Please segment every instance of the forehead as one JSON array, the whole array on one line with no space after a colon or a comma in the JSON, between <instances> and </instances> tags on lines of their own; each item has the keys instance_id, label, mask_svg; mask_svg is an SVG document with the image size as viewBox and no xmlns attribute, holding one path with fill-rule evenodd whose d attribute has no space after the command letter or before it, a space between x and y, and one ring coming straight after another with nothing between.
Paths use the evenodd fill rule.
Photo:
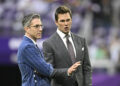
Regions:
<instances>
[{"instance_id":1,"label":"forehead","mask_svg":"<svg viewBox=\"0 0 120 86\"><path fill-rule=\"evenodd\" d=\"M71 20L71 18L69 13L66 13L62 14L58 14L58 20L64 20L70 18Z\"/></svg>"},{"instance_id":2,"label":"forehead","mask_svg":"<svg viewBox=\"0 0 120 86\"><path fill-rule=\"evenodd\" d=\"M32 18L31 24L35 25L36 24L42 24L41 20L38 18L34 18L33 20Z\"/></svg>"}]
</instances>

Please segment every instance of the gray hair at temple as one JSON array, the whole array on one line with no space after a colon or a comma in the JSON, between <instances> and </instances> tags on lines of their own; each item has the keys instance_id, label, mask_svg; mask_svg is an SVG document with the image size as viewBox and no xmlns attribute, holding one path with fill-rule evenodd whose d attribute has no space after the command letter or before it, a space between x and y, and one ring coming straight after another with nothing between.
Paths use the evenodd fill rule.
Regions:
<instances>
[{"instance_id":1,"label":"gray hair at temple","mask_svg":"<svg viewBox=\"0 0 120 86\"><path fill-rule=\"evenodd\" d=\"M29 27L31 23L32 20L36 18L40 19L40 15L39 14L31 13L32 14L25 15L22 21L23 28L24 27Z\"/></svg>"}]
</instances>

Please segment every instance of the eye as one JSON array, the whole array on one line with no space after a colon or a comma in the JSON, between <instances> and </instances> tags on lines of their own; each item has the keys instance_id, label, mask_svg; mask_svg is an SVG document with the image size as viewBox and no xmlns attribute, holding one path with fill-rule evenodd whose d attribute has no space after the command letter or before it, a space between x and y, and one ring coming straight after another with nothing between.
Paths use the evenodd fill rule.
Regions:
<instances>
[{"instance_id":1,"label":"eye","mask_svg":"<svg viewBox=\"0 0 120 86\"><path fill-rule=\"evenodd\" d=\"M67 19L66 22L69 22L70 20L71 19Z\"/></svg>"},{"instance_id":2,"label":"eye","mask_svg":"<svg viewBox=\"0 0 120 86\"><path fill-rule=\"evenodd\" d=\"M60 20L60 22L65 22L65 20Z\"/></svg>"},{"instance_id":3,"label":"eye","mask_svg":"<svg viewBox=\"0 0 120 86\"><path fill-rule=\"evenodd\" d=\"M33 27L37 29L41 27L43 30L43 25L33 25L35 26L31 26L29 27Z\"/></svg>"},{"instance_id":4,"label":"eye","mask_svg":"<svg viewBox=\"0 0 120 86\"><path fill-rule=\"evenodd\" d=\"M38 28L42 25L36 25L35 28Z\"/></svg>"}]
</instances>

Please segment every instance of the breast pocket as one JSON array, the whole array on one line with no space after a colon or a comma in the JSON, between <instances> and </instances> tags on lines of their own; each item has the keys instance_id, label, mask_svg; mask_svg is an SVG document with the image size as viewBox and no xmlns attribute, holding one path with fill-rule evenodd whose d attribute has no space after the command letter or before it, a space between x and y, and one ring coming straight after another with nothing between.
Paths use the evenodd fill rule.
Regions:
<instances>
[{"instance_id":1,"label":"breast pocket","mask_svg":"<svg viewBox=\"0 0 120 86\"><path fill-rule=\"evenodd\" d=\"M84 57L84 49L83 51L84 48L80 45L81 46L77 47L76 52L76 60L78 61L82 61Z\"/></svg>"}]
</instances>

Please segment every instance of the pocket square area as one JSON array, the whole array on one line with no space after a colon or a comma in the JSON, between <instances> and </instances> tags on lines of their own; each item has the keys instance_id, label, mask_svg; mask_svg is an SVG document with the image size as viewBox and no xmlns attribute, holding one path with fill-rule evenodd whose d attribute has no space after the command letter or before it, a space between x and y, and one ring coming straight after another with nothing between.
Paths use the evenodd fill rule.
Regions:
<instances>
[{"instance_id":1,"label":"pocket square area","mask_svg":"<svg viewBox=\"0 0 120 86\"><path fill-rule=\"evenodd\" d=\"M84 51L84 47L82 47L82 51Z\"/></svg>"}]
</instances>

